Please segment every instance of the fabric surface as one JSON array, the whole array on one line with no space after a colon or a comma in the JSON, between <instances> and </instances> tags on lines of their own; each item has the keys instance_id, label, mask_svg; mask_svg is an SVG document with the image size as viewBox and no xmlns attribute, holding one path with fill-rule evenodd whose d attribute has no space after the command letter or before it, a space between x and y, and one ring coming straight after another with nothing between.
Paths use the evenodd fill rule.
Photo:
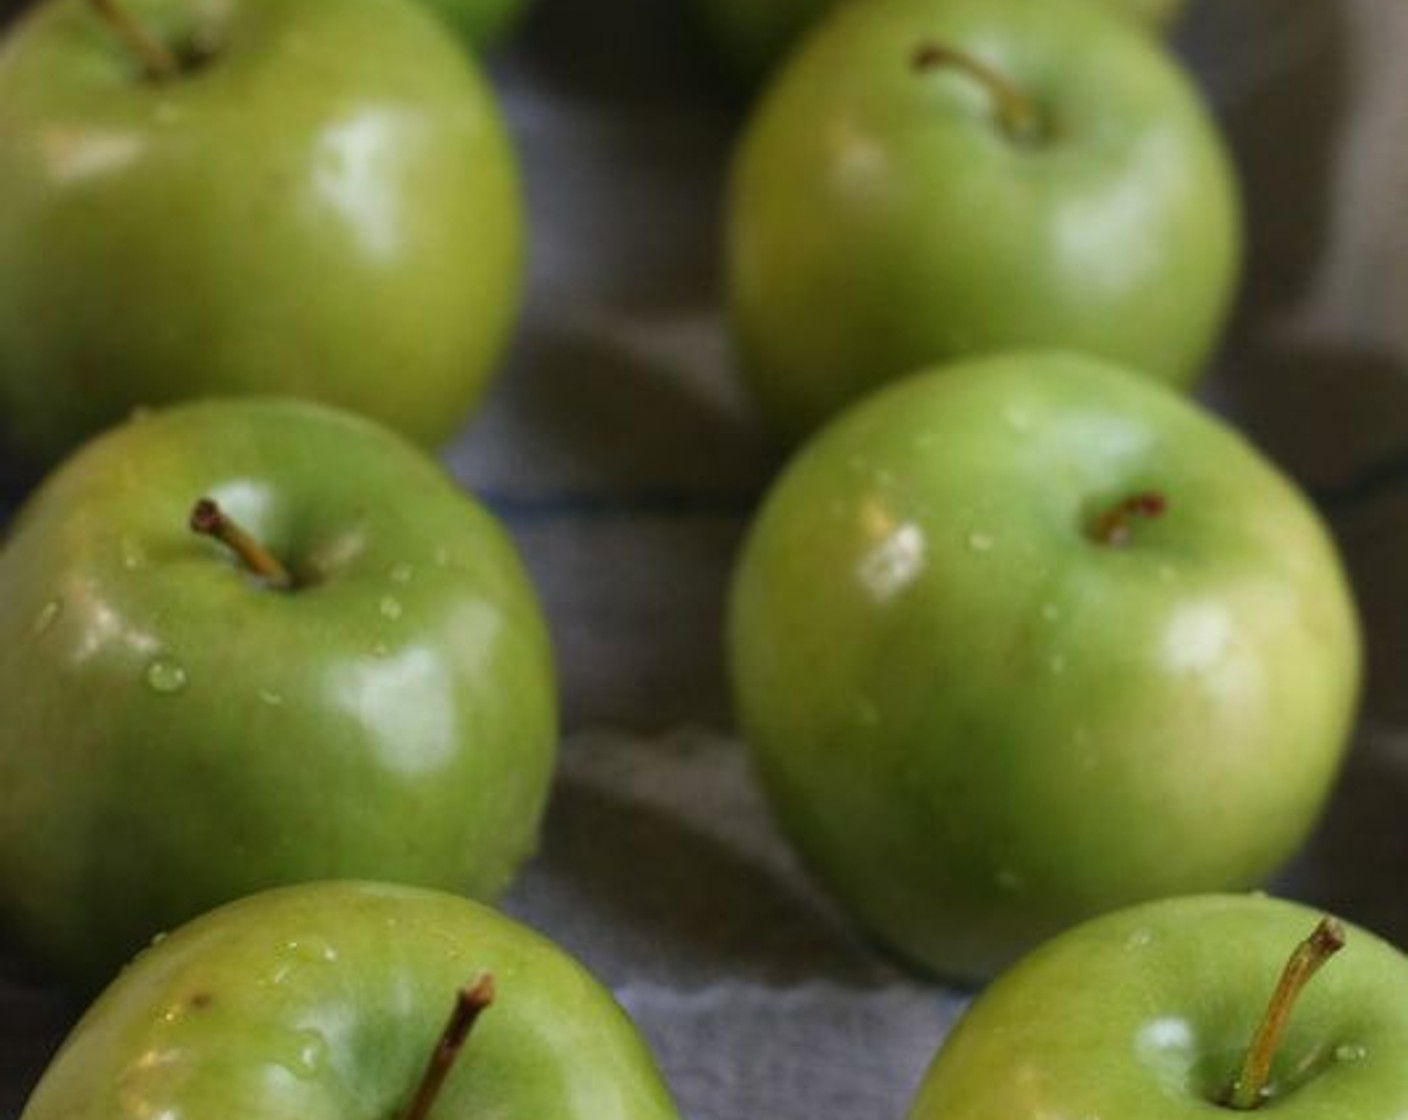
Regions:
<instances>
[{"instance_id":1,"label":"fabric surface","mask_svg":"<svg viewBox=\"0 0 1408 1120\"><path fill-rule=\"evenodd\" d=\"M618 992L653 1042L684 1111L692 1120L901 1118L916 1081L965 997L904 976L862 942L801 872L770 824L730 725L722 668L720 622L729 570L753 505L778 463L732 380L719 298L719 194L738 109L720 94L680 5L659 0L543 0L522 41L495 65L524 160L535 236L530 306L511 361L485 412L447 451L451 470L505 516L546 599L560 655L568 742L541 853L513 892L508 908L561 941ZM1346 776L1315 842L1279 886L1408 944L1408 902L1397 888L1408 873L1408 691L1399 686L1408 659L1408 383L1404 362L1408 333L1408 89L1395 72L1408 44L1408 7L1376 0L1202 0L1176 42L1201 76L1229 131L1246 184L1252 260L1240 310L1207 396L1310 489L1338 532L1364 609L1371 668L1361 733ZM0 1117L12 1118L74 1013L51 993L14 979L0 982ZM24 479L6 476L12 505Z\"/></svg>"}]
</instances>

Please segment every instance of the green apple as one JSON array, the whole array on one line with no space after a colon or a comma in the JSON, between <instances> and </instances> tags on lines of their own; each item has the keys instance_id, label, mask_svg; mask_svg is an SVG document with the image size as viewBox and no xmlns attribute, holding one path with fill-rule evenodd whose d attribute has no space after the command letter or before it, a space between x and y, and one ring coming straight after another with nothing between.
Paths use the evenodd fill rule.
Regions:
<instances>
[{"instance_id":1,"label":"green apple","mask_svg":"<svg viewBox=\"0 0 1408 1120\"><path fill-rule=\"evenodd\" d=\"M527 0L423 0L459 31L470 45L480 50L494 46L506 36L511 28L522 16Z\"/></svg>"},{"instance_id":2,"label":"green apple","mask_svg":"<svg viewBox=\"0 0 1408 1120\"><path fill-rule=\"evenodd\" d=\"M429 1115L439 1120L676 1120L677 1113L644 1044L620 1007L581 966L545 939L501 915L459 897L402 887L342 882L284 888L241 900L190 923L138 958L84 1016L33 1093L21 1120L147 1120L151 1118L294 1120L400 1120L408 1111L457 991L483 974L492 975L498 995L475 1024Z\"/></svg>"},{"instance_id":3,"label":"green apple","mask_svg":"<svg viewBox=\"0 0 1408 1120\"><path fill-rule=\"evenodd\" d=\"M796 438L869 389L928 363L1013 347L1056 346L1102 355L1182 387L1195 381L1220 334L1241 265L1239 196L1224 144L1187 74L1149 36L1079 0L874 0L842 5L789 61L751 118L733 166L727 222L728 297L742 370L765 415L782 435Z\"/></svg>"},{"instance_id":4,"label":"green apple","mask_svg":"<svg viewBox=\"0 0 1408 1120\"><path fill-rule=\"evenodd\" d=\"M90 443L49 478L16 516L0 560L0 922L32 954L75 985L96 985L149 937L220 903L270 885L328 877L375 877L495 897L534 846L556 752L556 702L551 651L540 610L514 549L495 521L419 450L370 422L308 402L241 398L189 404L134 420ZM187 520L200 498L209 497L291 576L282 588L224 544L191 531Z\"/></svg>"},{"instance_id":5,"label":"green apple","mask_svg":"<svg viewBox=\"0 0 1408 1120\"><path fill-rule=\"evenodd\" d=\"M954 1030L926 1076L908 1120L1046 1120L1053 1117L1194 1120L1264 1113L1285 1120L1398 1120L1408 1113L1408 960L1397 949L1362 929L1347 928L1342 948L1300 993L1275 1056L1262 1106L1237 1111L1226 1102L1289 953L1316 926L1317 914L1299 905L1264 897L1207 896L1157 901L1091 921L1042 946L980 996Z\"/></svg>"},{"instance_id":6,"label":"green apple","mask_svg":"<svg viewBox=\"0 0 1408 1120\"><path fill-rule=\"evenodd\" d=\"M1165 387L1085 356L1033 352L975 359L919 374L854 407L800 452L771 492L750 534L732 588L729 646L738 717L781 821L819 875L872 933L906 959L951 978L983 979L1059 929L1101 911L1159 895L1245 888L1265 880L1302 842L1324 804L1346 746L1361 677L1357 618L1335 550L1319 518L1295 489L1242 438Z\"/></svg>"},{"instance_id":7,"label":"green apple","mask_svg":"<svg viewBox=\"0 0 1408 1120\"><path fill-rule=\"evenodd\" d=\"M808 28L816 23L842 0L696 0L702 19L734 71L745 79L755 80L767 73ZM1112 11L1132 16L1152 27L1166 27L1183 6L1184 0L1094 0Z\"/></svg>"},{"instance_id":8,"label":"green apple","mask_svg":"<svg viewBox=\"0 0 1408 1120\"><path fill-rule=\"evenodd\" d=\"M313 397L371 415L427 444L453 434L479 399L517 313L523 254L522 201L515 160L492 91L448 32L410 0L116 0L117 23L107 23L94 0L46 0L15 25L0 56L0 413L9 441L34 457L51 458L137 407L208 395L273 392Z\"/></svg>"}]
</instances>

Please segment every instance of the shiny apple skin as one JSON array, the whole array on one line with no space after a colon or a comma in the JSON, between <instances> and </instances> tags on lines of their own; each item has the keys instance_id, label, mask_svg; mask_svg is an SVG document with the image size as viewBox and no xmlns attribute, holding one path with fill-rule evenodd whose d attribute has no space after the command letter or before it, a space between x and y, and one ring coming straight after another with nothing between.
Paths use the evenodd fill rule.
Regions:
<instances>
[{"instance_id":1,"label":"shiny apple skin","mask_svg":"<svg viewBox=\"0 0 1408 1120\"><path fill-rule=\"evenodd\" d=\"M1337 554L1315 511L1242 437L1163 386L1086 357L1036 352L974 360L920 374L858 404L801 450L765 500L733 578L729 646L737 715L775 809L810 865L867 929L906 960L951 979L982 981L1058 930L1103 911L1159 895L1249 888L1265 880L1302 844L1324 805L1350 737L1362 673L1358 620ZM1147 491L1168 502L1164 516L1135 522L1126 546L1097 545L1088 527L1109 508Z\"/></svg>"},{"instance_id":2,"label":"shiny apple skin","mask_svg":"<svg viewBox=\"0 0 1408 1120\"><path fill-rule=\"evenodd\" d=\"M534 848L557 748L555 669L544 619L515 551L493 518L415 447L368 421L309 402L245 398L190 404L132 421L89 444L48 479L18 514L0 558L0 878L0 926L74 988L96 988L146 940L213 906L271 885L325 878L377 878L495 897ZM251 578L225 548L186 527L192 505L209 494L292 568L304 586L279 592Z\"/></svg>"},{"instance_id":3,"label":"shiny apple skin","mask_svg":"<svg viewBox=\"0 0 1408 1120\"><path fill-rule=\"evenodd\" d=\"M1079 0L871 0L841 5L787 61L753 112L732 164L726 220L727 298L741 373L768 424L785 440L799 440L851 400L927 364L1013 348L1051 346L1093 353L1183 388L1197 382L1221 337L1241 272L1243 234L1239 186L1224 140L1189 76L1148 34ZM992 95L956 67L919 65L920 50L931 43L963 51L998 71L1038 108L1040 135L1016 141L999 124Z\"/></svg>"},{"instance_id":4,"label":"shiny apple skin","mask_svg":"<svg viewBox=\"0 0 1408 1120\"><path fill-rule=\"evenodd\" d=\"M517 165L494 95L467 55L431 13L405 0L240 0L222 5L176 0L124 0L124 9L165 41L180 44L207 30L215 55L192 71L165 81L146 80L129 52L105 30L85 0L48 0L16 23L0 56L0 413L7 442L32 458L51 460L136 407L214 394L275 393L312 397L370 415L423 443L436 444L458 430L477 403L501 354L520 306L525 232Z\"/></svg>"},{"instance_id":5,"label":"shiny apple skin","mask_svg":"<svg viewBox=\"0 0 1408 1120\"><path fill-rule=\"evenodd\" d=\"M484 907L450 895L368 883L328 883L278 890L234 903L181 929L132 963L77 1026L22 1113L22 1120L206 1120L243 1117L265 1120L393 1120L408 1103L459 988L487 971L496 979L498 998L478 1019L431 1115L440 1120L678 1120L652 1059L619 1005L580 965L539 935Z\"/></svg>"},{"instance_id":6,"label":"shiny apple skin","mask_svg":"<svg viewBox=\"0 0 1408 1120\"><path fill-rule=\"evenodd\" d=\"M1362 928L1347 925L1346 946L1319 971L1295 1005L1283 1047L1273 1068L1273 1101L1252 1113L1220 1108L1215 1103L1235 1074L1286 960L1322 916L1306 906L1261 896L1206 896L1161 900L1094 920L1044 945L984 992L959 1023L927 1074L908 1120L1133 1120L1200 1120L1267 1115L1284 1120L1399 1120L1408 1114L1408 961L1398 949Z\"/></svg>"}]
</instances>

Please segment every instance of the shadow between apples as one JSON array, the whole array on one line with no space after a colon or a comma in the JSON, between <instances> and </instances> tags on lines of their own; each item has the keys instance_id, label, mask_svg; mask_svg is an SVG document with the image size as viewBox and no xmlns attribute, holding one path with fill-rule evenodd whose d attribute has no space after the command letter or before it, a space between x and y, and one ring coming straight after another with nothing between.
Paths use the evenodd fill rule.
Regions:
<instances>
[{"instance_id":1,"label":"shadow between apples","mask_svg":"<svg viewBox=\"0 0 1408 1120\"><path fill-rule=\"evenodd\" d=\"M25 1100L65 1036L82 1011L80 1006L50 990L20 979L21 966L0 953L0 1118L11 1120L19 1115Z\"/></svg>"},{"instance_id":2,"label":"shadow between apples","mask_svg":"<svg viewBox=\"0 0 1408 1120\"><path fill-rule=\"evenodd\" d=\"M638 99L643 96L700 101L709 99L714 82L704 44L684 2L662 3L658 0L595 0L590 5L577 0L538 0L527 22L522 46L532 53L540 81L580 98Z\"/></svg>"},{"instance_id":3,"label":"shadow between apples","mask_svg":"<svg viewBox=\"0 0 1408 1120\"><path fill-rule=\"evenodd\" d=\"M525 342L515 373L499 386L482 422L485 440L476 440L473 429L450 453L452 469L506 521L544 598L559 657L566 726L570 730L595 723L647 731L685 722L727 723L730 706L724 677L723 618L735 558L758 498L779 460L732 387L721 385L715 355L681 353L670 336L656 342L632 334L636 326L568 321Z\"/></svg>"},{"instance_id":4,"label":"shadow between apples","mask_svg":"<svg viewBox=\"0 0 1408 1120\"><path fill-rule=\"evenodd\" d=\"M1399 887L1408 877L1408 831L1404 824L1403 806L1408 803L1408 732L1380 729L1367 731L1357 743L1326 816L1303 857L1288 876L1288 889L1298 897L1349 919L1401 946L1408 945L1408 904Z\"/></svg>"},{"instance_id":5,"label":"shadow between apples","mask_svg":"<svg viewBox=\"0 0 1408 1120\"><path fill-rule=\"evenodd\" d=\"M509 908L576 953L608 983L655 982L686 989L724 982L788 985L823 980L866 985L883 975L882 967L843 924L786 882L686 822L678 814L569 779L557 788L540 856L515 893Z\"/></svg>"},{"instance_id":6,"label":"shadow between apples","mask_svg":"<svg viewBox=\"0 0 1408 1120\"><path fill-rule=\"evenodd\" d=\"M1238 338L1257 331L1267 320L1290 313L1309 292L1331 230L1331 194L1339 134L1347 119L1351 81L1346 19L1341 5L1315 0L1246 0L1238 4L1202 3L1195 8L1184 38L1196 57L1204 46L1210 66L1221 72L1210 77L1244 188L1248 267L1234 327Z\"/></svg>"}]
</instances>

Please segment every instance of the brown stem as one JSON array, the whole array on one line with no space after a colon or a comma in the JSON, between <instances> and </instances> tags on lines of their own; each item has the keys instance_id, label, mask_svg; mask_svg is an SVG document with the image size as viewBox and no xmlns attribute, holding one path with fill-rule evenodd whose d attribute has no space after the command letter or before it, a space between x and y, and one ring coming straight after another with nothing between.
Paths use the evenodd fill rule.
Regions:
<instances>
[{"instance_id":1,"label":"brown stem","mask_svg":"<svg viewBox=\"0 0 1408 1120\"><path fill-rule=\"evenodd\" d=\"M230 549L252 573L278 589L287 589L293 586L292 575L280 560L260 542L229 517L214 500L207 497L199 500L193 508L189 523L191 529L197 533L214 538Z\"/></svg>"},{"instance_id":2,"label":"brown stem","mask_svg":"<svg viewBox=\"0 0 1408 1120\"><path fill-rule=\"evenodd\" d=\"M483 973L470 985L460 990L454 1008L426 1067L412 1103L402 1115L400 1120L426 1120L432 1107L472 1028L481 1013L493 1003L496 993L493 978L489 973Z\"/></svg>"},{"instance_id":3,"label":"brown stem","mask_svg":"<svg viewBox=\"0 0 1408 1120\"><path fill-rule=\"evenodd\" d=\"M1139 518L1155 519L1162 516L1168 509L1168 500L1164 494L1153 490L1136 494L1126 499L1100 516L1089 529L1090 536L1096 543L1109 546L1120 547L1128 544L1132 535L1134 521Z\"/></svg>"},{"instance_id":4,"label":"brown stem","mask_svg":"<svg viewBox=\"0 0 1408 1120\"><path fill-rule=\"evenodd\" d=\"M1010 138L1021 143L1035 139L1042 133L1042 121L1036 106L1005 74L972 55L948 45L933 40L922 44L914 54L913 65L922 72L946 66L963 72L987 90L996 105L999 123Z\"/></svg>"},{"instance_id":5,"label":"brown stem","mask_svg":"<svg viewBox=\"0 0 1408 1120\"><path fill-rule=\"evenodd\" d=\"M114 0L90 0L92 7L109 28L137 58L148 78L155 81L166 80L178 74L181 68L180 60L174 52L158 39L152 35Z\"/></svg>"},{"instance_id":6,"label":"brown stem","mask_svg":"<svg viewBox=\"0 0 1408 1120\"><path fill-rule=\"evenodd\" d=\"M1346 934L1343 925L1333 918L1327 917L1322 919L1310 936L1295 949L1286 964L1262 1022L1252 1041L1239 1074L1225 1092L1223 1102L1229 1108L1246 1111L1258 1108L1266 1098L1272 1063L1293 1006L1303 988L1324 963L1344 946Z\"/></svg>"}]
</instances>

